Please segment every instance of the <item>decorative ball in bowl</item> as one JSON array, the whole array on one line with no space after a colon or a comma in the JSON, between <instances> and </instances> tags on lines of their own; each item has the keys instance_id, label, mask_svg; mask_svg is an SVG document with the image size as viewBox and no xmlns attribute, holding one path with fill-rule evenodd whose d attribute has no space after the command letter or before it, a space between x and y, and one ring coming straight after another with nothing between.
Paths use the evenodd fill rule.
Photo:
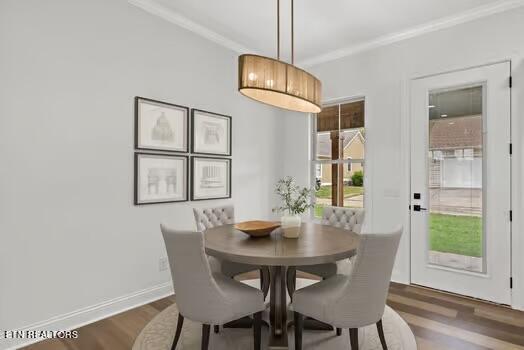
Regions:
<instances>
[{"instance_id":1,"label":"decorative ball in bowl","mask_svg":"<svg viewBox=\"0 0 524 350\"><path fill-rule=\"evenodd\" d=\"M249 221L238 223L234 225L235 229L236 229L245 233L252 237L262 237L269 236L272 231L279 227L280 227L280 223L276 222L255 220L256 221Z\"/></svg>"}]
</instances>

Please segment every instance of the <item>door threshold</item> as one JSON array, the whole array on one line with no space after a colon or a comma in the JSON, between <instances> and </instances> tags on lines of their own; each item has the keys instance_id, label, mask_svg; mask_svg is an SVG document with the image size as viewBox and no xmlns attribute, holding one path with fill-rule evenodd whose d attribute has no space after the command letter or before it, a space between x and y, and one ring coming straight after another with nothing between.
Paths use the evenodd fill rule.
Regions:
<instances>
[{"instance_id":1,"label":"door threshold","mask_svg":"<svg viewBox=\"0 0 524 350\"><path fill-rule=\"evenodd\" d=\"M411 283L406 285L412 287L440 293L459 298L465 299L495 306L503 307L512 310L516 310L511 307L511 305L498 303L491 301L470 296L451 292L444 290L429 287L421 285Z\"/></svg>"}]
</instances>

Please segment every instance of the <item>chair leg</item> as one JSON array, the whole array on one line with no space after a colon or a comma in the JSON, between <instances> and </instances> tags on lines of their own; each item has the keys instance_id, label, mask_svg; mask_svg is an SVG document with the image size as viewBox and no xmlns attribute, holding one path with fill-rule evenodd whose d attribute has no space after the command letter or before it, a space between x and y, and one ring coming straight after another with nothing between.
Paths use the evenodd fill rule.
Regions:
<instances>
[{"instance_id":1,"label":"chair leg","mask_svg":"<svg viewBox=\"0 0 524 350\"><path fill-rule=\"evenodd\" d=\"M342 333L342 329L340 328L336 328L336 332L337 336L341 336Z\"/></svg>"},{"instance_id":2,"label":"chair leg","mask_svg":"<svg viewBox=\"0 0 524 350\"><path fill-rule=\"evenodd\" d=\"M214 333L218 334L219 332L219 325L214 325Z\"/></svg>"},{"instance_id":3,"label":"chair leg","mask_svg":"<svg viewBox=\"0 0 524 350\"><path fill-rule=\"evenodd\" d=\"M208 350L210 333L210 325L206 324L203 324L202 327L202 335L201 346L201 350Z\"/></svg>"},{"instance_id":4,"label":"chair leg","mask_svg":"<svg viewBox=\"0 0 524 350\"><path fill-rule=\"evenodd\" d=\"M266 298L269 291L270 285L270 272L268 266L264 266L260 268L261 289L263 293L264 299Z\"/></svg>"},{"instance_id":5,"label":"chair leg","mask_svg":"<svg viewBox=\"0 0 524 350\"><path fill-rule=\"evenodd\" d=\"M293 300L293 296L296 289L296 268L294 267L288 267L286 275L286 281L288 293L291 299L292 300Z\"/></svg>"},{"instance_id":6,"label":"chair leg","mask_svg":"<svg viewBox=\"0 0 524 350\"><path fill-rule=\"evenodd\" d=\"M183 328L184 317L179 313L178 315L177 326L173 343L171 349L171 350L175 350L177 344L181 334L182 326Z\"/></svg>"},{"instance_id":7,"label":"chair leg","mask_svg":"<svg viewBox=\"0 0 524 350\"><path fill-rule=\"evenodd\" d=\"M302 317L304 316L297 312L294 312L294 321L295 333L294 338L295 336L295 350L302 350L302 344L303 322L304 318Z\"/></svg>"},{"instance_id":8,"label":"chair leg","mask_svg":"<svg viewBox=\"0 0 524 350\"><path fill-rule=\"evenodd\" d=\"M385 338L383 329L382 320L379 320L376 324L378 332L382 347L383 350L388 350Z\"/></svg>"},{"instance_id":9,"label":"chair leg","mask_svg":"<svg viewBox=\"0 0 524 350\"><path fill-rule=\"evenodd\" d=\"M258 312L253 315L254 321L253 327L254 343L254 350L260 350L261 348L261 334L262 316L262 312Z\"/></svg>"},{"instance_id":10,"label":"chair leg","mask_svg":"<svg viewBox=\"0 0 524 350\"><path fill-rule=\"evenodd\" d=\"M358 332L358 328L353 328L349 329L351 348L351 350L357 350L359 349Z\"/></svg>"}]
</instances>

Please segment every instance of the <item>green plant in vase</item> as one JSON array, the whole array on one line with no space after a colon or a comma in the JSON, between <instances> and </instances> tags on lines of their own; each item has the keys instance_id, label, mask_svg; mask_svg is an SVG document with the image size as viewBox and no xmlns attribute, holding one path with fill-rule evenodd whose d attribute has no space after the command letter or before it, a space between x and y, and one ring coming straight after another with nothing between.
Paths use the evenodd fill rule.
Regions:
<instances>
[{"instance_id":1,"label":"green plant in vase","mask_svg":"<svg viewBox=\"0 0 524 350\"><path fill-rule=\"evenodd\" d=\"M282 213L281 221L281 225L284 237L289 238L297 238L300 234L301 220L301 216L305 211L314 206L312 199L314 191L305 187L301 187L296 184L294 178L290 176L286 176L278 181L275 186L275 192L279 197L281 202L280 206L273 208L273 212L278 212Z\"/></svg>"}]
</instances>

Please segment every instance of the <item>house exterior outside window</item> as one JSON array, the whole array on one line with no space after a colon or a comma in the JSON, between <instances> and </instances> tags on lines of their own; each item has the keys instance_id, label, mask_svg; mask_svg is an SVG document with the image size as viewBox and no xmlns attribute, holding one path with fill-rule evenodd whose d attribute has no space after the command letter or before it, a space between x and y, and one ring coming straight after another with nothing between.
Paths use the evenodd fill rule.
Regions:
<instances>
[{"instance_id":1,"label":"house exterior outside window","mask_svg":"<svg viewBox=\"0 0 524 350\"><path fill-rule=\"evenodd\" d=\"M314 117L313 140L313 150L312 173L315 177L314 182L316 188L314 216L318 217L322 215L322 208L327 205L353 207L363 207L364 189L363 185L354 186L352 182L353 175L358 171L364 172L365 144L364 113L364 100L362 99L324 106L323 111Z\"/></svg>"},{"instance_id":2,"label":"house exterior outside window","mask_svg":"<svg viewBox=\"0 0 524 350\"><path fill-rule=\"evenodd\" d=\"M482 188L482 120L481 115L475 116L454 117L452 122L446 118L434 119L430 120L431 135L429 149L432 156L429 163L430 176L430 187L435 188ZM465 167L472 171L464 171Z\"/></svg>"}]
</instances>

